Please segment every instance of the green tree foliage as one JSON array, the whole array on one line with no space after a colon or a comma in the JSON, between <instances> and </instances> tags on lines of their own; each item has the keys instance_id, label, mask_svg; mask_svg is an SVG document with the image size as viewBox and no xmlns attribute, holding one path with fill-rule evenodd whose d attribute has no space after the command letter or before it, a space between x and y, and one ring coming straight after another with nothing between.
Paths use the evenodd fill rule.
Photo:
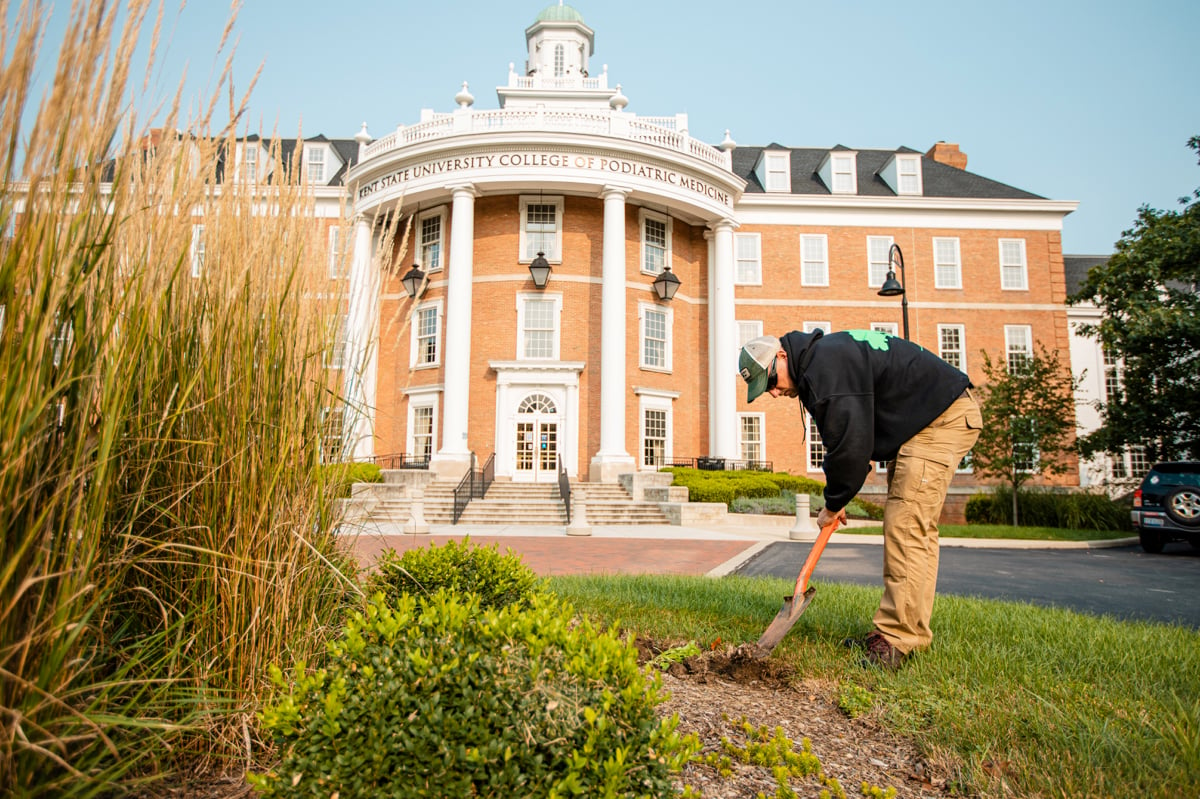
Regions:
<instances>
[{"instance_id":1,"label":"green tree foliage","mask_svg":"<svg viewBox=\"0 0 1200 799\"><path fill-rule=\"evenodd\" d=\"M1104 423L1080 443L1085 456L1100 451L1119 454L1128 446L1143 446L1149 460L1169 460L1200 456L1200 217L1200 188L1189 197L1181 198L1179 211L1159 211L1143 205L1133 227L1122 234L1113 256L1104 264L1094 267L1072 302L1092 301L1104 312L1100 325L1083 327L1082 332L1098 338L1104 349L1123 363L1122 390L1098 405ZM1200 136L1193 136L1187 145L1200 155Z\"/></svg>"},{"instance_id":2,"label":"green tree foliage","mask_svg":"<svg viewBox=\"0 0 1200 799\"><path fill-rule=\"evenodd\" d=\"M1021 485L1039 476L1064 473L1068 466L1065 456L1074 450L1075 416L1073 394L1078 382L1064 365L1057 350L1049 352L1040 343L1035 353L1018 361L993 362L985 351L983 355L987 384L982 390L983 430L972 452L974 467L979 473L1001 479L1011 488L1013 499L1013 524L1019 524L1017 499Z\"/></svg>"}]
</instances>

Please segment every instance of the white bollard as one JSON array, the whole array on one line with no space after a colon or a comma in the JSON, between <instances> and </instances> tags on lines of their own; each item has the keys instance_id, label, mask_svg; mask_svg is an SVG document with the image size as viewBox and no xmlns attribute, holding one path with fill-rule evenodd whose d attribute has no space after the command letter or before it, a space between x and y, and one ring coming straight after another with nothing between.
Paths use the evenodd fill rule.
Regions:
<instances>
[{"instance_id":1,"label":"white bollard","mask_svg":"<svg viewBox=\"0 0 1200 799\"><path fill-rule=\"evenodd\" d=\"M796 517L794 525L789 531L790 540L807 541L815 541L819 531L815 523L810 516L810 496L806 493L797 493L796 498Z\"/></svg>"},{"instance_id":2,"label":"white bollard","mask_svg":"<svg viewBox=\"0 0 1200 799\"><path fill-rule=\"evenodd\" d=\"M592 532L586 518L585 501L585 491L577 487L571 491L571 519L565 529L565 534L573 536L590 536Z\"/></svg>"},{"instance_id":3,"label":"white bollard","mask_svg":"<svg viewBox=\"0 0 1200 799\"><path fill-rule=\"evenodd\" d=\"M408 532L415 535L422 535L430 533L430 528L424 517L424 489L415 487L412 491L412 501L410 514L410 528Z\"/></svg>"}]
</instances>

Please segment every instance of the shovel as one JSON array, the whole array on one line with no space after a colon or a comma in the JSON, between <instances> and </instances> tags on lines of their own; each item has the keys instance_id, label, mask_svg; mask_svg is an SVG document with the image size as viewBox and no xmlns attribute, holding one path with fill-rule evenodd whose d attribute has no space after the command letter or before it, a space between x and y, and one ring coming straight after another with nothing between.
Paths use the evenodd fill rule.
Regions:
<instances>
[{"instance_id":1,"label":"shovel","mask_svg":"<svg viewBox=\"0 0 1200 799\"><path fill-rule=\"evenodd\" d=\"M807 587L808 581L831 536L839 525L838 519L834 520L822 528L805 561L795 584L793 595L786 597L783 606L758 640L757 646L762 656L767 656L790 630L812 600L816 589Z\"/></svg>"}]
</instances>

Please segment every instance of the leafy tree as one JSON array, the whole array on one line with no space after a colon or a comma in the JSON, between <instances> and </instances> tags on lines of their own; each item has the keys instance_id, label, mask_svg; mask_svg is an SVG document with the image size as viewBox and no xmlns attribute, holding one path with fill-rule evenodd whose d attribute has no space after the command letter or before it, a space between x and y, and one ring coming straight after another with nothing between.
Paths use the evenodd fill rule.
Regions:
<instances>
[{"instance_id":1,"label":"leafy tree","mask_svg":"<svg viewBox=\"0 0 1200 799\"><path fill-rule=\"evenodd\" d=\"M983 430L972 452L973 465L979 473L1001 479L1011 486L1013 501L1013 524L1019 524L1018 492L1021 485L1041 475L1062 474L1068 466L1065 456L1075 450L1075 420L1074 395L1079 379L1073 377L1056 350L1050 353L1039 343L1037 351L1024 358L993 362L987 353L983 351L984 367L987 383L981 390L982 398Z\"/></svg>"},{"instance_id":2,"label":"leafy tree","mask_svg":"<svg viewBox=\"0 0 1200 799\"><path fill-rule=\"evenodd\" d=\"M1072 302L1092 301L1104 312L1101 323L1083 328L1082 333L1098 338L1104 349L1123 363L1122 390L1098 405L1103 425L1080 442L1085 457L1101 450L1117 455L1129 446L1142 446L1151 462L1200 456L1200 219L1200 188L1181 200L1179 211L1159 211L1143 206L1133 227L1122 234L1113 256L1105 264L1094 267ZM1200 136L1193 136L1187 144L1200 155Z\"/></svg>"}]
</instances>

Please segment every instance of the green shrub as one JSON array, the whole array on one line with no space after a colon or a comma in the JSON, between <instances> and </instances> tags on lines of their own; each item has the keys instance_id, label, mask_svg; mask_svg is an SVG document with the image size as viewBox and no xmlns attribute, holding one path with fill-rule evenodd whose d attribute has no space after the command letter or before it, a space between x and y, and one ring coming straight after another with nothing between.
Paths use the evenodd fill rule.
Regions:
<instances>
[{"instance_id":1,"label":"green shrub","mask_svg":"<svg viewBox=\"0 0 1200 799\"><path fill-rule=\"evenodd\" d=\"M1020 524L1027 526L1039 526L1078 530L1120 530L1129 528L1129 506L1127 502L1113 500L1104 494L1088 492L1067 492L1033 489L1018 493L1018 513ZM974 494L968 501L965 511L966 521L970 524L1012 524L1012 492L1010 487L1000 486L991 493Z\"/></svg>"},{"instance_id":2,"label":"green shrub","mask_svg":"<svg viewBox=\"0 0 1200 799\"><path fill-rule=\"evenodd\" d=\"M770 473L765 476L772 480L782 491L789 491L794 494L803 493L820 495L823 491L826 484L810 478L783 473Z\"/></svg>"},{"instance_id":3,"label":"green shrub","mask_svg":"<svg viewBox=\"0 0 1200 799\"><path fill-rule=\"evenodd\" d=\"M401 555L393 549L386 550L376 562L376 570L367 581L367 594L382 593L393 603L406 594L431 594L442 588L457 592L476 594L484 608L502 608L512 604L527 606L534 595L545 590L545 581L540 579L510 550L501 556L496 545L481 547L466 538L461 543L451 540L441 546L433 545L409 550Z\"/></svg>"},{"instance_id":4,"label":"green shrub","mask_svg":"<svg viewBox=\"0 0 1200 799\"><path fill-rule=\"evenodd\" d=\"M335 486L335 496L345 498L350 496L352 486L356 483L383 483L382 471L378 465L371 463L336 463L319 466L325 481Z\"/></svg>"},{"instance_id":5,"label":"green shrub","mask_svg":"<svg viewBox=\"0 0 1200 799\"><path fill-rule=\"evenodd\" d=\"M548 593L533 597L529 608L482 609L478 597L439 591L431 597L403 595L392 608L380 594L348 624L340 640L330 645L330 667L310 674L299 673L289 691L278 668L271 675L286 692L260 715L283 756L274 770L250 778L258 790L271 797L387 797L668 796L674 793L672 778L699 748L695 737L676 734L677 718L658 720L654 709L664 699L657 677L641 671L632 646L576 617L571 606Z\"/></svg>"}]
</instances>

